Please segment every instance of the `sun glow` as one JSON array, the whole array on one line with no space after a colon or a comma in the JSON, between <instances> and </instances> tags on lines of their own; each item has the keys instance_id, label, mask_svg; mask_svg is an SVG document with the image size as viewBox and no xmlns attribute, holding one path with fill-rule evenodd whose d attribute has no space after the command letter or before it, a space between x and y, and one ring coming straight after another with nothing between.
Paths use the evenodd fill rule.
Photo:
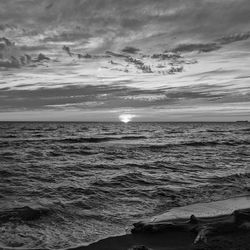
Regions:
<instances>
[{"instance_id":1,"label":"sun glow","mask_svg":"<svg viewBox=\"0 0 250 250\"><path fill-rule=\"evenodd\" d=\"M135 115L129 114L123 114L119 116L120 121L124 123L128 123L129 122L135 117Z\"/></svg>"}]
</instances>

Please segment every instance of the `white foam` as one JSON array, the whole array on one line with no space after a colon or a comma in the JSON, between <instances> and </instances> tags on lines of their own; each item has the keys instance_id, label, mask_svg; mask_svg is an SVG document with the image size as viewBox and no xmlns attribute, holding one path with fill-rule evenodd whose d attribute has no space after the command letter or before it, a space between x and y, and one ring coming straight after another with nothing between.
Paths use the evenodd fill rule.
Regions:
<instances>
[{"instance_id":1,"label":"white foam","mask_svg":"<svg viewBox=\"0 0 250 250\"><path fill-rule=\"evenodd\" d=\"M211 217L230 214L235 210L242 209L250 208L250 196L241 196L243 197L238 197L232 198L225 200L218 201L206 203L199 203L181 207L174 208L160 215L155 216L150 219L150 221L158 222L176 219L187 219L193 214L198 217Z\"/></svg>"}]
</instances>

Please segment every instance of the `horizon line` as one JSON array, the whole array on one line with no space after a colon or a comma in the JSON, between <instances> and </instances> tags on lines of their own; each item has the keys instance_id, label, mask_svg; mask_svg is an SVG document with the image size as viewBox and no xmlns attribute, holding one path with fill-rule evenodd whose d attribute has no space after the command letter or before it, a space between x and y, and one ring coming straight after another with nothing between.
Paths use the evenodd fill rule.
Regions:
<instances>
[{"instance_id":1,"label":"horizon line","mask_svg":"<svg viewBox=\"0 0 250 250\"><path fill-rule=\"evenodd\" d=\"M57 123L61 122L66 123L119 123L124 124L124 122L120 121L75 121L67 120L69 121L63 120L46 120L42 121L34 120L0 120L0 123L23 123L27 122L40 123ZM132 123L249 123L249 121L248 120L244 120L226 121L204 121L200 120L202 121L131 121L125 124Z\"/></svg>"}]
</instances>

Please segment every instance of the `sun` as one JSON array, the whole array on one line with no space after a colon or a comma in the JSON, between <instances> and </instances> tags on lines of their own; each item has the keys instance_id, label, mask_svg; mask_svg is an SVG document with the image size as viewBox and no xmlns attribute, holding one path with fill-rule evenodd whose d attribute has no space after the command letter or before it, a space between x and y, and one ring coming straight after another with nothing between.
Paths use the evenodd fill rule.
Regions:
<instances>
[{"instance_id":1,"label":"sun","mask_svg":"<svg viewBox=\"0 0 250 250\"><path fill-rule=\"evenodd\" d=\"M119 116L119 120L124 123L127 123L131 121L135 116L136 115L128 114L122 114Z\"/></svg>"}]
</instances>

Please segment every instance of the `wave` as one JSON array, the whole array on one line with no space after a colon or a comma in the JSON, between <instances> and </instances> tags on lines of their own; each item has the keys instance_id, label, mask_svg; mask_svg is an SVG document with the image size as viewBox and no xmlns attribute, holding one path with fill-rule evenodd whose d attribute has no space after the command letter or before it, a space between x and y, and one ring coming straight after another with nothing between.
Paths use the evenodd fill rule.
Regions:
<instances>
[{"instance_id":1,"label":"wave","mask_svg":"<svg viewBox=\"0 0 250 250\"><path fill-rule=\"evenodd\" d=\"M120 140L134 140L143 139L147 139L147 137L143 136L123 136L121 137L92 137L86 138L88 137L82 138L70 138L59 140L60 142L71 143L98 143L111 141Z\"/></svg>"},{"instance_id":2,"label":"wave","mask_svg":"<svg viewBox=\"0 0 250 250\"><path fill-rule=\"evenodd\" d=\"M13 209L2 211L0 213L0 222L3 223L10 221L17 220L27 221L31 221L39 219L43 216L44 216L48 215L51 211L49 209L41 207L33 208L28 206L24 206L24 207L13 208Z\"/></svg>"},{"instance_id":3,"label":"wave","mask_svg":"<svg viewBox=\"0 0 250 250\"><path fill-rule=\"evenodd\" d=\"M16 154L13 150L13 152L8 151L6 152L0 153L0 156L5 157L10 157L16 155Z\"/></svg>"},{"instance_id":4,"label":"wave","mask_svg":"<svg viewBox=\"0 0 250 250\"><path fill-rule=\"evenodd\" d=\"M183 145L190 146L213 146L220 145L235 146L245 144L250 144L250 142L246 141L212 141L198 142L194 141L196 142L188 142L183 144Z\"/></svg>"},{"instance_id":5,"label":"wave","mask_svg":"<svg viewBox=\"0 0 250 250\"><path fill-rule=\"evenodd\" d=\"M123 187L131 187L131 184L139 186L150 186L152 185L154 180L153 180L145 175L140 173L129 173L122 175L118 175L114 177L110 180L98 180L93 183L93 185L103 187L114 187L118 186Z\"/></svg>"},{"instance_id":6,"label":"wave","mask_svg":"<svg viewBox=\"0 0 250 250\"><path fill-rule=\"evenodd\" d=\"M93 207L89 204L88 203L81 200L77 200L64 204L66 205L80 208L86 210L91 210Z\"/></svg>"},{"instance_id":7,"label":"wave","mask_svg":"<svg viewBox=\"0 0 250 250\"><path fill-rule=\"evenodd\" d=\"M87 155L85 156L91 155L95 155L100 153L98 151L88 150L74 149L76 150L67 150L62 152L64 153L60 155L56 152L52 152L51 155L54 156L59 156L64 155L65 157L65 154L72 155Z\"/></svg>"},{"instance_id":8,"label":"wave","mask_svg":"<svg viewBox=\"0 0 250 250\"><path fill-rule=\"evenodd\" d=\"M19 136L15 135L3 135L1 136L0 137L0 138L7 139L17 138Z\"/></svg>"},{"instance_id":9,"label":"wave","mask_svg":"<svg viewBox=\"0 0 250 250\"><path fill-rule=\"evenodd\" d=\"M222 130L212 129L208 129L204 132L213 133L222 133L233 132L230 130Z\"/></svg>"},{"instance_id":10,"label":"wave","mask_svg":"<svg viewBox=\"0 0 250 250\"><path fill-rule=\"evenodd\" d=\"M4 170L0 170L0 176L3 177L11 177L13 175L10 171Z\"/></svg>"},{"instance_id":11,"label":"wave","mask_svg":"<svg viewBox=\"0 0 250 250\"><path fill-rule=\"evenodd\" d=\"M216 176L212 178L209 179L211 183L212 182L226 183L231 182L229 183L240 182L238 181L242 182L242 181L250 179L250 172L245 172L247 173L238 173L225 176ZM244 184L243 182L242 185Z\"/></svg>"},{"instance_id":12,"label":"wave","mask_svg":"<svg viewBox=\"0 0 250 250\"><path fill-rule=\"evenodd\" d=\"M167 134L182 134L186 132L182 130L170 130L172 131L167 131Z\"/></svg>"},{"instance_id":13,"label":"wave","mask_svg":"<svg viewBox=\"0 0 250 250\"><path fill-rule=\"evenodd\" d=\"M129 136L111 137L113 136L95 137L84 137L76 138L78 137L60 139L54 138L42 138L20 139L8 141L4 141L0 142L0 147L7 147L13 145L11 144L19 145L30 142L53 142L69 144L86 143L99 143L113 141L124 141L141 140L145 140L151 138L146 136L137 136L127 135ZM236 140L230 139L226 140L220 139L222 140L200 141L189 141L160 144L161 143L157 144L141 145L143 147L155 149L162 148L173 147L190 146L194 147L219 146L231 146L250 145L250 140Z\"/></svg>"},{"instance_id":14,"label":"wave","mask_svg":"<svg viewBox=\"0 0 250 250\"><path fill-rule=\"evenodd\" d=\"M239 130L240 131L250 132L250 128L247 128Z\"/></svg>"},{"instance_id":15,"label":"wave","mask_svg":"<svg viewBox=\"0 0 250 250\"><path fill-rule=\"evenodd\" d=\"M196 186L187 188L180 188L176 190L170 189L166 187L157 187L154 191L150 192L151 197L155 199L157 198L163 200L164 197L164 202L157 205L158 214L159 213L176 206L183 206L188 205L193 203L204 202L208 202L217 200L230 198L236 196L245 195L249 195L249 188L248 188L237 183L233 183L229 184L221 182L214 183L210 183L203 185Z\"/></svg>"},{"instance_id":16,"label":"wave","mask_svg":"<svg viewBox=\"0 0 250 250\"><path fill-rule=\"evenodd\" d=\"M133 140L148 139L148 137L144 136L131 136L111 137L91 137L71 138L58 139L54 138L45 138L41 136L43 135L36 135L32 137L34 138L28 139L15 139L11 140L11 141L6 138L5 140L0 142L0 148L3 147L7 147L13 145L20 145L24 143L34 143L38 142L49 143L53 142L73 144L76 143L99 143L112 141Z\"/></svg>"},{"instance_id":17,"label":"wave","mask_svg":"<svg viewBox=\"0 0 250 250\"><path fill-rule=\"evenodd\" d=\"M227 141L194 141L177 143L161 144L157 144L149 145L149 148L154 149L158 149L172 147L190 146L195 147L200 147L219 146L235 146L246 145L250 145L250 141L246 141L242 140L243 141L236 141L231 140Z\"/></svg>"},{"instance_id":18,"label":"wave","mask_svg":"<svg viewBox=\"0 0 250 250\"><path fill-rule=\"evenodd\" d=\"M2 141L4 142L0 141L0 148L6 148L11 144L7 141Z\"/></svg>"}]
</instances>

